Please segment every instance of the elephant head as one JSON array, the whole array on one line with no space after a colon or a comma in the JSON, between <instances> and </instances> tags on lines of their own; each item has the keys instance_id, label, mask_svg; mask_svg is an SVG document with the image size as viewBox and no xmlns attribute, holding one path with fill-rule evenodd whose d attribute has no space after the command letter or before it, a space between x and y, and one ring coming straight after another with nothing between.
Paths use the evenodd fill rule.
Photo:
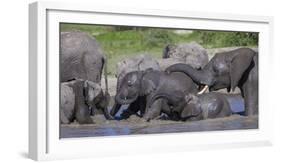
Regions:
<instances>
[{"instance_id":1,"label":"elephant head","mask_svg":"<svg viewBox=\"0 0 281 163\"><path fill-rule=\"evenodd\" d=\"M110 115L107 108L110 100L110 96L108 92L103 92L101 87L100 84L87 80L84 83L84 92L85 102L90 108L91 109L95 108L97 109L101 109L101 110L104 114L104 116L108 119L114 119ZM91 110L92 112L93 114L93 110Z\"/></svg>"},{"instance_id":2,"label":"elephant head","mask_svg":"<svg viewBox=\"0 0 281 163\"><path fill-rule=\"evenodd\" d=\"M193 94L186 94L184 98L185 98L185 105L181 113L181 118L186 119L186 118L195 117L199 116L202 112L200 101L198 97L199 96L197 96Z\"/></svg>"},{"instance_id":3,"label":"elephant head","mask_svg":"<svg viewBox=\"0 0 281 163\"><path fill-rule=\"evenodd\" d=\"M119 88L117 93L115 97L115 100L120 104L129 104L133 102L138 98L140 91L141 84L140 80L142 72L138 72L134 71L136 72L131 72L124 76L125 77L121 80Z\"/></svg>"},{"instance_id":4,"label":"elephant head","mask_svg":"<svg viewBox=\"0 0 281 163\"><path fill-rule=\"evenodd\" d=\"M97 97L102 96L102 90L100 85L94 82L87 80L84 83L84 93L85 101L88 106L92 106L96 104L97 98Z\"/></svg>"},{"instance_id":5,"label":"elephant head","mask_svg":"<svg viewBox=\"0 0 281 163\"><path fill-rule=\"evenodd\" d=\"M253 57L255 56L256 52L248 48L241 48L232 51L221 53L217 53L202 70L197 70L186 64L180 64L182 63L176 64L171 66L166 69L167 72L182 72L186 74L191 77L194 82L201 85L207 85L210 91L225 88L227 88L229 92L232 88L233 91L238 85L244 83L248 75L249 71L253 66Z\"/></svg>"},{"instance_id":6,"label":"elephant head","mask_svg":"<svg viewBox=\"0 0 281 163\"><path fill-rule=\"evenodd\" d=\"M149 70L151 69L144 71L137 71L131 72L126 75L121 82L120 87L115 98L116 98L116 101L120 104L129 104L135 101L139 96L143 96L148 94L157 88L153 81L144 77L144 75L147 71L151 71Z\"/></svg>"}]
</instances>

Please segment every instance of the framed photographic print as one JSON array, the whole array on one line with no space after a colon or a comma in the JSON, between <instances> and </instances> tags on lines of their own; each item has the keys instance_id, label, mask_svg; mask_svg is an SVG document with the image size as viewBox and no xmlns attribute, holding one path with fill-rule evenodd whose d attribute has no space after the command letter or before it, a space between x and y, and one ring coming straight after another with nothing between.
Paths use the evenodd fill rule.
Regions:
<instances>
[{"instance_id":1,"label":"framed photographic print","mask_svg":"<svg viewBox=\"0 0 281 163\"><path fill-rule=\"evenodd\" d=\"M164 152L198 149L268 145L272 144L272 109L267 98L270 91L265 85L270 74L271 63L274 57L272 53L272 18L263 16L251 16L179 11L168 11L144 9L129 9L87 4L40 2L30 4L29 13L30 26L29 31L29 97L29 157L36 160L63 159L85 157L93 157L137 153Z\"/></svg>"}]
</instances>

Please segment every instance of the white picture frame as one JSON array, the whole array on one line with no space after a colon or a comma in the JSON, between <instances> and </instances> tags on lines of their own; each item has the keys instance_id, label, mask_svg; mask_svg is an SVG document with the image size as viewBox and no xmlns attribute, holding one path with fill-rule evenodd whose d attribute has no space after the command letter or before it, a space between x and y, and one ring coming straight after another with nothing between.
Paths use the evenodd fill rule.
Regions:
<instances>
[{"instance_id":1,"label":"white picture frame","mask_svg":"<svg viewBox=\"0 0 281 163\"><path fill-rule=\"evenodd\" d=\"M255 16L224 14L197 12L153 10L149 9L125 8L105 6L96 6L95 4L75 3L41 2L36 2L29 5L29 120L29 158L36 160L69 159L73 158L90 157L109 156L139 153L164 152L203 149L238 147L268 145L272 145L273 117L273 108L269 107L268 95L272 88L265 88L268 77L271 75L270 69L272 65L274 58L272 51L273 29L273 18L265 16ZM62 22L114 25L126 25L175 28L241 31L259 32L259 129L184 133L158 134L123 136L65 139L59 139L59 113L58 109L59 105L59 30L58 25Z\"/></svg>"}]
</instances>

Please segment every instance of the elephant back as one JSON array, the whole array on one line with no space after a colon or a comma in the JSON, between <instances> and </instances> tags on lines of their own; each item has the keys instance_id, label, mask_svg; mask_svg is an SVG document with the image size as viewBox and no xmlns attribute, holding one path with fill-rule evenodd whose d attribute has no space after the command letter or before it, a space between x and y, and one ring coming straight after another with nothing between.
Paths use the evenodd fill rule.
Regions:
<instances>
[{"instance_id":1,"label":"elephant back","mask_svg":"<svg viewBox=\"0 0 281 163\"><path fill-rule=\"evenodd\" d=\"M173 58L173 60L168 62L180 63L184 63L188 64L194 68L197 69L203 68L208 62L209 60L207 51L200 45L195 42L190 42L192 43L186 43L175 45L168 45L164 48L163 57L165 61L165 58Z\"/></svg>"},{"instance_id":2,"label":"elephant back","mask_svg":"<svg viewBox=\"0 0 281 163\"><path fill-rule=\"evenodd\" d=\"M80 79L89 80L100 84L101 79L101 75L105 60L105 56L101 48L95 39L87 34L82 32L62 32L61 35L60 63L60 77L61 82L65 82L70 80L79 78Z\"/></svg>"},{"instance_id":3,"label":"elephant back","mask_svg":"<svg viewBox=\"0 0 281 163\"><path fill-rule=\"evenodd\" d=\"M134 71L144 71L148 69L157 70L159 71L160 69L159 63L148 54L142 54L134 57L128 58L122 61L117 63L117 70L116 74L117 78L117 88L119 88L120 83L126 74L127 74Z\"/></svg>"}]
</instances>

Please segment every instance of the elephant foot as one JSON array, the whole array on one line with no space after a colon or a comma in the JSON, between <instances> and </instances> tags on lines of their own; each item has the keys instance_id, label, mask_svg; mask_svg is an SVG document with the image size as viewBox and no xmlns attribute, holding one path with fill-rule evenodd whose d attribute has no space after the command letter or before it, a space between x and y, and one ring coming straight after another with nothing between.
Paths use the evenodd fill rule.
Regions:
<instances>
[{"instance_id":1,"label":"elephant foot","mask_svg":"<svg viewBox=\"0 0 281 163\"><path fill-rule=\"evenodd\" d=\"M256 106L255 108L251 108L245 109L245 114L244 112L245 116L253 116L258 114L258 109Z\"/></svg>"}]
</instances>

